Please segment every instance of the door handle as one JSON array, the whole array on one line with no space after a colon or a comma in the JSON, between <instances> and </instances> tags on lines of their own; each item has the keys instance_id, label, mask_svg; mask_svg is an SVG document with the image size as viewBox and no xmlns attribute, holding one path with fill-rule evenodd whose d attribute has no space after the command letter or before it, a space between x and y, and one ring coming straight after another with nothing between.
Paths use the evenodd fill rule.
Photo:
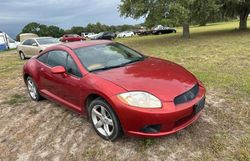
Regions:
<instances>
[{"instance_id":1,"label":"door handle","mask_svg":"<svg viewBox=\"0 0 250 161\"><path fill-rule=\"evenodd\" d=\"M44 71L44 68L40 68L41 71Z\"/></svg>"}]
</instances>

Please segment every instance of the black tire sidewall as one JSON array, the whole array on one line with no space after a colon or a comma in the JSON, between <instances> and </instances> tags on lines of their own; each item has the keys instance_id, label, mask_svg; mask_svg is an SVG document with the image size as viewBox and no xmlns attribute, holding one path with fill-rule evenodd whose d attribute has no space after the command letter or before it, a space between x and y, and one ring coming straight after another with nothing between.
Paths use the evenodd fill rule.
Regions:
<instances>
[{"instance_id":1,"label":"black tire sidewall","mask_svg":"<svg viewBox=\"0 0 250 161\"><path fill-rule=\"evenodd\" d=\"M121 135L121 126L117 116L116 115L114 111L111 107L105 100L101 98L96 98L98 99L93 100L90 104L88 108L88 113L90 120L91 123L94 129L99 136L106 140L114 141L116 139ZM93 108L96 105L100 105L104 107L110 114L112 118L112 120L114 124L114 130L111 136L108 136L108 137L101 134L95 127L93 122L91 113Z\"/></svg>"},{"instance_id":2,"label":"black tire sidewall","mask_svg":"<svg viewBox=\"0 0 250 161\"><path fill-rule=\"evenodd\" d=\"M21 60L25 60L25 58L26 58L24 53L21 51L19 54ZM22 58L22 56L23 56L23 57Z\"/></svg>"}]
</instances>

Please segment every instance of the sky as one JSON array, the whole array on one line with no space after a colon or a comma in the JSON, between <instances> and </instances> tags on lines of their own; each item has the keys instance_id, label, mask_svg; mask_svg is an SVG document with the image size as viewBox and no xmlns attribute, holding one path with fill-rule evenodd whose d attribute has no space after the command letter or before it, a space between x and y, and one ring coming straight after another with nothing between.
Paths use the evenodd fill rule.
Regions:
<instances>
[{"instance_id":1,"label":"sky","mask_svg":"<svg viewBox=\"0 0 250 161\"><path fill-rule=\"evenodd\" d=\"M0 31L2 31L14 38L17 34L21 32L22 28L29 22L36 22L48 25L55 25L60 27L64 29L69 29L73 26L85 26L89 23L93 23L100 22L104 24L111 25L134 24L138 24L143 22L145 20L143 18L136 20L129 18L120 17L118 10L118 4L120 4L120 0L56 0L0 0Z\"/></svg>"}]
</instances>

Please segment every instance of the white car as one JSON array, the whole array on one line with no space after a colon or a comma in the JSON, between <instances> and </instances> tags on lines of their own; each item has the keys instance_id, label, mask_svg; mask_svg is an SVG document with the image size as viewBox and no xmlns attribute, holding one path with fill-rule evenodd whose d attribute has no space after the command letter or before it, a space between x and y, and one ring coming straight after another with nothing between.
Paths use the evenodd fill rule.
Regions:
<instances>
[{"instance_id":1,"label":"white car","mask_svg":"<svg viewBox=\"0 0 250 161\"><path fill-rule=\"evenodd\" d=\"M86 38L91 39L97 36L99 34L92 33L88 33L88 35L86 35Z\"/></svg>"},{"instance_id":2,"label":"white car","mask_svg":"<svg viewBox=\"0 0 250 161\"><path fill-rule=\"evenodd\" d=\"M134 32L130 31L125 31L120 33L116 36L122 38L127 37L131 37L135 35Z\"/></svg>"}]
</instances>

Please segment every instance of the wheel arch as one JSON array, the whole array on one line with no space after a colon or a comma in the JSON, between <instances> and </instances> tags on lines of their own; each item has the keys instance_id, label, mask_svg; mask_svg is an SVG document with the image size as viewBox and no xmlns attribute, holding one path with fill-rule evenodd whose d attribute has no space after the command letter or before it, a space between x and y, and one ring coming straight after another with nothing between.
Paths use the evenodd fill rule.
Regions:
<instances>
[{"instance_id":1,"label":"wheel arch","mask_svg":"<svg viewBox=\"0 0 250 161\"><path fill-rule=\"evenodd\" d=\"M26 81L28 77L31 77L31 75L27 73L24 73L23 75L23 79L26 85L27 82Z\"/></svg>"},{"instance_id":2,"label":"wheel arch","mask_svg":"<svg viewBox=\"0 0 250 161\"><path fill-rule=\"evenodd\" d=\"M106 103L110 105L111 109L115 112L114 113L116 116L118 120L119 124L121 128L121 132L124 133L124 128L122 124L117 111L115 107L114 109L114 105L109 98L101 94L97 93L92 93L88 95L85 100L84 105L85 112L87 115L86 114L87 118L88 119L89 119L89 115L88 106L90 105L91 101L95 100L95 99L99 98L103 99Z\"/></svg>"}]
</instances>

